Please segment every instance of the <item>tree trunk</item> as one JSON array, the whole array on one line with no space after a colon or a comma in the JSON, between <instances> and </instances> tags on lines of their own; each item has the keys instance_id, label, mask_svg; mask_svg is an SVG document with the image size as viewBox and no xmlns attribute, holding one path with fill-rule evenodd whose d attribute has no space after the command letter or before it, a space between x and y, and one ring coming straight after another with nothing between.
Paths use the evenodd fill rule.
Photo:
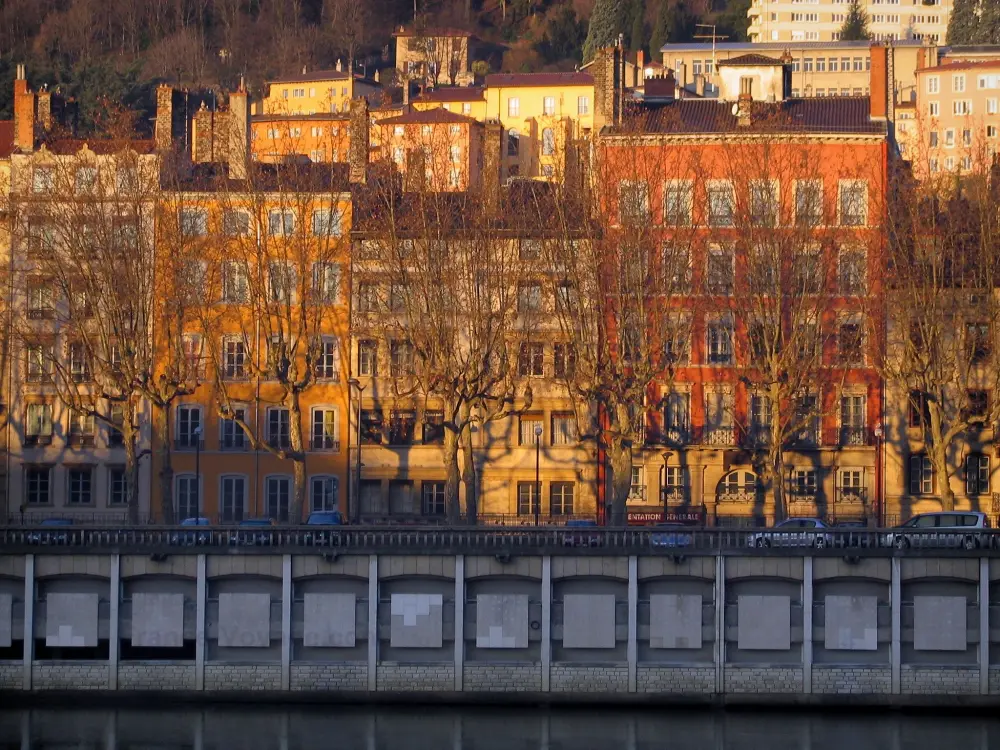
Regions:
<instances>
[{"instance_id":1,"label":"tree trunk","mask_svg":"<svg viewBox=\"0 0 1000 750\"><path fill-rule=\"evenodd\" d=\"M463 453L463 469L462 478L465 489L466 509L466 521L468 525L473 526L477 525L478 510L477 481L472 443L471 425L465 423L461 435L461 441Z\"/></svg>"},{"instance_id":2,"label":"tree trunk","mask_svg":"<svg viewBox=\"0 0 1000 750\"><path fill-rule=\"evenodd\" d=\"M776 523L786 519L787 513L787 509L785 504L784 485L785 471L784 452L779 443L773 454L773 461L771 469L771 479L773 495L774 511L774 522ZM775 433L772 437L772 440L779 440L780 436Z\"/></svg>"},{"instance_id":3,"label":"tree trunk","mask_svg":"<svg viewBox=\"0 0 1000 750\"><path fill-rule=\"evenodd\" d=\"M169 406L153 406L154 416L154 439L158 440L159 448L160 521L168 525L176 524L172 499L172 485L174 473L172 466L172 454L169 437Z\"/></svg>"},{"instance_id":4,"label":"tree trunk","mask_svg":"<svg viewBox=\"0 0 1000 750\"><path fill-rule=\"evenodd\" d=\"M126 464L125 469L128 485L128 512L130 524L137 525L139 521L139 468L137 458L136 443L138 431L132 426L133 422L127 415L123 421L123 433Z\"/></svg>"},{"instance_id":5,"label":"tree trunk","mask_svg":"<svg viewBox=\"0 0 1000 750\"><path fill-rule=\"evenodd\" d=\"M941 511L955 511L955 494L951 486L947 458L947 446L941 441L933 441L928 448L928 453L933 469L935 478L938 483L937 493L941 506Z\"/></svg>"},{"instance_id":6,"label":"tree trunk","mask_svg":"<svg viewBox=\"0 0 1000 750\"><path fill-rule=\"evenodd\" d=\"M301 417L301 406L298 392L292 391L285 400L289 410L289 440L291 448L291 458L293 465L294 486L288 521L293 524L301 524L306 490L306 476L305 455Z\"/></svg>"},{"instance_id":7,"label":"tree trunk","mask_svg":"<svg viewBox=\"0 0 1000 750\"><path fill-rule=\"evenodd\" d=\"M443 456L446 475L445 488L445 499L448 523L452 525L458 525L461 515L461 510L459 494L460 474L458 459L458 450L460 442L460 436L451 425L446 424L444 437Z\"/></svg>"},{"instance_id":8,"label":"tree trunk","mask_svg":"<svg viewBox=\"0 0 1000 750\"><path fill-rule=\"evenodd\" d=\"M631 443L620 438L613 438L607 448L607 453L612 472L612 492L609 523L613 526L624 526L626 522L626 503L631 489L632 467L632 448Z\"/></svg>"}]
</instances>

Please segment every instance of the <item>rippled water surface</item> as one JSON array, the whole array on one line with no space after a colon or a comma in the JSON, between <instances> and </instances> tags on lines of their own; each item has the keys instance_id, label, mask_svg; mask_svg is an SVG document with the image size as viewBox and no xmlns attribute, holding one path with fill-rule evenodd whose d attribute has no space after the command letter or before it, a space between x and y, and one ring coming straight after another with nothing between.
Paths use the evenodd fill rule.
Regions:
<instances>
[{"instance_id":1,"label":"rippled water surface","mask_svg":"<svg viewBox=\"0 0 1000 750\"><path fill-rule=\"evenodd\" d=\"M1000 747L1000 720L973 717L828 714L734 713L645 709L640 711L600 710L503 710L428 708L403 709L347 707L282 710L264 707L214 708L203 710L144 710L62 709L0 712L0 750L211 750L647 750L662 748L692 750L994 750Z\"/></svg>"}]
</instances>

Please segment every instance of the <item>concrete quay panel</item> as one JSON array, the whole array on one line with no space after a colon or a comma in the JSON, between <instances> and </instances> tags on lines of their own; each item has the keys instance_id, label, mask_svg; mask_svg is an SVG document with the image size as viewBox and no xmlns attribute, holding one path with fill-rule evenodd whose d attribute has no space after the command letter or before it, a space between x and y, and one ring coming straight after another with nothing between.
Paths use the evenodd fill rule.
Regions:
<instances>
[{"instance_id":1,"label":"concrete quay panel","mask_svg":"<svg viewBox=\"0 0 1000 750\"><path fill-rule=\"evenodd\" d=\"M738 600L738 648L742 650L764 650L787 651L790 647L790 598L786 596L756 595L739 595Z\"/></svg>"},{"instance_id":2,"label":"concrete quay panel","mask_svg":"<svg viewBox=\"0 0 1000 750\"><path fill-rule=\"evenodd\" d=\"M825 599L825 649L830 650L869 650L873 651L878 649L878 602L876 596L849 596L827 595Z\"/></svg>"},{"instance_id":3,"label":"concrete quay panel","mask_svg":"<svg viewBox=\"0 0 1000 750\"><path fill-rule=\"evenodd\" d=\"M304 595L303 622L303 646L308 647L327 647L354 648L356 641L356 595L347 593L308 593Z\"/></svg>"},{"instance_id":4,"label":"concrete quay panel","mask_svg":"<svg viewBox=\"0 0 1000 750\"><path fill-rule=\"evenodd\" d=\"M615 629L615 596L611 594L566 594L563 599L563 647L583 649L610 649L616 646Z\"/></svg>"},{"instance_id":5,"label":"concrete quay panel","mask_svg":"<svg viewBox=\"0 0 1000 750\"><path fill-rule=\"evenodd\" d=\"M703 601L701 595L671 594L663 594L650 596L650 614L649 637L650 648L659 649L700 649L702 645L702 613Z\"/></svg>"},{"instance_id":6,"label":"concrete quay panel","mask_svg":"<svg viewBox=\"0 0 1000 750\"><path fill-rule=\"evenodd\" d=\"M218 621L218 647L237 648L267 648L270 644L270 593L219 593Z\"/></svg>"},{"instance_id":7,"label":"concrete quay panel","mask_svg":"<svg viewBox=\"0 0 1000 750\"><path fill-rule=\"evenodd\" d=\"M914 649L918 651L965 651L967 647L967 602L964 596L914 596Z\"/></svg>"},{"instance_id":8,"label":"concrete quay panel","mask_svg":"<svg viewBox=\"0 0 1000 750\"><path fill-rule=\"evenodd\" d=\"M178 648L183 646L184 636L184 594L156 593L136 593L132 595L131 642L133 647Z\"/></svg>"},{"instance_id":9,"label":"concrete quay panel","mask_svg":"<svg viewBox=\"0 0 1000 750\"><path fill-rule=\"evenodd\" d=\"M443 641L443 596L439 594L427 594L397 593L390 596L390 646L402 648L441 648Z\"/></svg>"},{"instance_id":10,"label":"concrete quay panel","mask_svg":"<svg viewBox=\"0 0 1000 750\"><path fill-rule=\"evenodd\" d=\"M12 640L12 633L13 597L8 594L0 594L0 648L7 648L11 646Z\"/></svg>"},{"instance_id":11,"label":"concrete quay panel","mask_svg":"<svg viewBox=\"0 0 1000 750\"><path fill-rule=\"evenodd\" d=\"M522 649L528 647L529 629L529 598L525 595L479 594L476 600L476 647L488 649Z\"/></svg>"},{"instance_id":12,"label":"concrete quay panel","mask_svg":"<svg viewBox=\"0 0 1000 750\"><path fill-rule=\"evenodd\" d=\"M96 647L98 643L98 623L99 599L97 594L49 593L46 598L46 646L62 648Z\"/></svg>"}]
</instances>

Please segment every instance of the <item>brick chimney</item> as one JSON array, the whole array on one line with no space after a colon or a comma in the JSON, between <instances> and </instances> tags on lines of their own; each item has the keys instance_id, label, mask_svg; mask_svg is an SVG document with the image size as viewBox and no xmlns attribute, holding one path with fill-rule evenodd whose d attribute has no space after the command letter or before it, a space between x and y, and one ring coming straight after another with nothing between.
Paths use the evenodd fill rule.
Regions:
<instances>
[{"instance_id":1,"label":"brick chimney","mask_svg":"<svg viewBox=\"0 0 1000 750\"><path fill-rule=\"evenodd\" d=\"M172 147L173 124L173 97L174 91L172 87L166 84L160 84L156 90L156 104L154 130L154 139L155 147L162 152L168 150Z\"/></svg>"},{"instance_id":2,"label":"brick chimney","mask_svg":"<svg viewBox=\"0 0 1000 750\"><path fill-rule=\"evenodd\" d=\"M350 180L350 184L365 184L367 180L370 140L369 106L366 98L360 97L352 102L349 114L349 133L348 156Z\"/></svg>"},{"instance_id":3,"label":"brick chimney","mask_svg":"<svg viewBox=\"0 0 1000 750\"><path fill-rule=\"evenodd\" d=\"M741 92L738 97L736 105L736 114L739 127L750 127L752 120L751 116L753 103L752 94L748 92Z\"/></svg>"},{"instance_id":4,"label":"brick chimney","mask_svg":"<svg viewBox=\"0 0 1000 750\"><path fill-rule=\"evenodd\" d=\"M616 46L600 48L594 58L593 72L595 91L594 129L598 133L603 126L620 122L624 99L624 52L621 38Z\"/></svg>"},{"instance_id":5,"label":"brick chimney","mask_svg":"<svg viewBox=\"0 0 1000 750\"><path fill-rule=\"evenodd\" d=\"M229 116L227 121L228 139L226 158L228 165L229 178L241 180L246 179L248 175L248 162L250 158L249 148L250 140L250 107L249 96L242 76L237 90L231 93L229 97Z\"/></svg>"},{"instance_id":6,"label":"brick chimney","mask_svg":"<svg viewBox=\"0 0 1000 750\"><path fill-rule=\"evenodd\" d=\"M640 49L637 53L636 65L633 86L637 87L642 86L645 78L645 59L644 50Z\"/></svg>"},{"instance_id":7,"label":"brick chimney","mask_svg":"<svg viewBox=\"0 0 1000 750\"><path fill-rule=\"evenodd\" d=\"M214 149L214 112L208 109L204 100L193 118L192 129L192 146L191 157L193 162L198 163L212 162L215 158Z\"/></svg>"},{"instance_id":8,"label":"brick chimney","mask_svg":"<svg viewBox=\"0 0 1000 750\"><path fill-rule=\"evenodd\" d=\"M499 203L499 194L501 181L502 141L503 128L500 122L496 120L491 120L486 122L483 144L483 164L481 176L483 204L487 212L491 214L497 210Z\"/></svg>"},{"instance_id":9,"label":"brick chimney","mask_svg":"<svg viewBox=\"0 0 1000 750\"><path fill-rule=\"evenodd\" d=\"M37 93L36 116L37 122L43 131L49 131L52 127L52 96L52 92L48 90L47 86L43 86L41 90Z\"/></svg>"},{"instance_id":10,"label":"brick chimney","mask_svg":"<svg viewBox=\"0 0 1000 750\"><path fill-rule=\"evenodd\" d=\"M14 87L14 145L22 151L31 152L35 147L36 96L28 87L25 68L24 64L18 64Z\"/></svg>"},{"instance_id":11,"label":"brick chimney","mask_svg":"<svg viewBox=\"0 0 1000 750\"><path fill-rule=\"evenodd\" d=\"M888 99L891 90L889 86L889 71L888 48L880 44L872 44L870 51L871 56L870 79L870 119L883 121L887 120L889 104Z\"/></svg>"}]
</instances>

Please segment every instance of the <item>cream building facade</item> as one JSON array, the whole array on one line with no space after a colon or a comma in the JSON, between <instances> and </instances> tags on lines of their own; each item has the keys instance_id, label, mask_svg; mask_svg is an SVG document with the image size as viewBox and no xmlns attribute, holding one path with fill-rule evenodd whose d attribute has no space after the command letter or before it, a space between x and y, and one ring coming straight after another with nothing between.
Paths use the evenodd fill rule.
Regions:
<instances>
[{"instance_id":1,"label":"cream building facade","mask_svg":"<svg viewBox=\"0 0 1000 750\"><path fill-rule=\"evenodd\" d=\"M748 37L753 43L772 42L836 42L851 4L846 0L753 0L748 11L749 22ZM876 40L924 40L942 44L945 40L953 0L924 0L919 3L906 4L896 0L860 0L861 7L868 15L870 30Z\"/></svg>"}]
</instances>

